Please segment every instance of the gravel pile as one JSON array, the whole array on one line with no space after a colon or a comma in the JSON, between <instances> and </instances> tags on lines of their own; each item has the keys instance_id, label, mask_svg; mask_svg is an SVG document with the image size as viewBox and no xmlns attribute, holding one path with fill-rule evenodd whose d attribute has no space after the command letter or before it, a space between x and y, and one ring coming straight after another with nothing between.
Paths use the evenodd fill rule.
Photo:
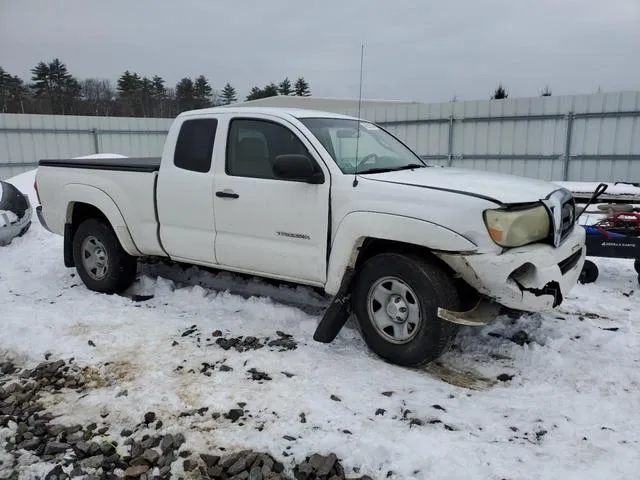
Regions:
<instances>
[{"instance_id":1,"label":"gravel pile","mask_svg":"<svg viewBox=\"0 0 640 480\"><path fill-rule=\"evenodd\" d=\"M180 338L193 338L199 348L204 342L207 346L216 345L225 350L234 350L241 352L260 349L266 347L280 352L297 349L297 343L290 334L285 333L281 331L276 331L277 338L266 337L260 338L253 336L224 336L220 330L213 331L210 335L206 335L204 339L202 334L197 325L192 325L180 334ZM171 345L178 347L179 343L177 340Z\"/></svg>"},{"instance_id":2,"label":"gravel pile","mask_svg":"<svg viewBox=\"0 0 640 480\"><path fill-rule=\"evenodd\" d=\"M32 370L21 370L11 362L0 362L0 428L8 428L11 432L3 448L12 455L12 464L0 464L1 478L20 479L19 464L32 463L34 456L53 465L43 480L63 480L78 478L91 480L106 479L132 479L157 480L173 478L192 479L196 478L228 480L267 480L292 479L286 472L291 470L296 480L324 479L339 480L345 478L344 469L334 453L324 456L315 453L299 464L284 465L267 453L248 450L220 454L194 453L185 448L186 439L184 434L163 432L163 423L154 412L147 412L139 423L130 429L123 429L115 438L124 438L121 444L111 438L107 412L103 413L99 422L93 422L87 425L64 425L54 422L54 418L39 401L41 394L71 389L79 393L86 392L88 383L82 370L70 361L45 361ZM247 413L240 407L221 415L235 422ZM206 414L208 409L203 408L187 412L185 416ZM252 376L263 377L263 372L253 371Z\"/></svg>"}]
</instances>

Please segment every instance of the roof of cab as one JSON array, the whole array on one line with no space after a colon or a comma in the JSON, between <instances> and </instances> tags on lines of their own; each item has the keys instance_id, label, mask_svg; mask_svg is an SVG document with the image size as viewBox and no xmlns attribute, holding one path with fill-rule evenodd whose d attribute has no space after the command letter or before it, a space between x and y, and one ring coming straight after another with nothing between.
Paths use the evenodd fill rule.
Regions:
<instances>
[{"instance_id":1,"label":"roof of cab","mask_svg":"<svg viewBox=\"0 0 640 480\"><path fill-rule=\"evenodd\" d=\"M357 117L353 117L333 112L307 109L280 107L263 107L241 106L235 106L231 105L186 111L179 114L178 117L195 116L224 113L243 114L262 114L279 116L284 117L293 117L298 119L303 118L336 118L357 120Z\"/></svg>"}]
</instances>

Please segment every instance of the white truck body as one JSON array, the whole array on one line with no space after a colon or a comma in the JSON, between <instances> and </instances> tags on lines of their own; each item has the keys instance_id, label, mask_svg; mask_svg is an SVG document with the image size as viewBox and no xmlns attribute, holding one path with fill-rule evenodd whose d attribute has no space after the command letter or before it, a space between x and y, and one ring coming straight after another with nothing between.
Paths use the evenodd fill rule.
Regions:
<instances>
[{"instance_id":1,"label":"white truck body","mask_svg":"<svg viewBox=\"0 0 640 480\"><path fill-rule=\"evenodd\" d=\"M330 295L338 295L347 271L354 269L363 250L371 242L415 247L444 263L485 299L517 310L538 311L555 307L576 283L585 258L584 230L575 224L575 205L569 192L551 183L512 176L449 168L423 167L419 158L374 124L342 115L317 111L275 108L227 107L186 112L178 116L170 129L161 159L41 160L36 179L41 206L37 213L50 232L71 237L78 205L94 207L105 216L124 250L133 257L156 257L293 282L322 288ZM315 178L306 180L273 177L272 171L254 167L270 155L269 147L287 156L302 151L312 160ZM496 231L489 228L485 212L496 209L523 211L542 206L547 215L538 223L549 222L545 237L526 241L539 228L524 220L498 217ZM388 159L379 154L382 147L405 159L413 155L414 168L369 170L371 158L379 168ZM186 121L191 129L212 128L212 147L207 150L201 140L178 142ZM495 241L503 235L525 235L521 246L505 247ZM193 157L197 171L180 165L182 154ZM358 163L351 166L345 163L355 145ZM68 267L72 265L70 249L64 255ZM355 139L349 135L353 126L357 134ZM380 138L381 148L372 138Z\"/></svg>"}]
</instances>

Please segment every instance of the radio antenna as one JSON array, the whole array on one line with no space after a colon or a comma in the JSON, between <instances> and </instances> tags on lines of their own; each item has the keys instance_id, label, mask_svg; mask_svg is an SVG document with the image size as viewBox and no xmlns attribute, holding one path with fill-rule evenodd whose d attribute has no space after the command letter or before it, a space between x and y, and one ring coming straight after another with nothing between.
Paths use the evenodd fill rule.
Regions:
<instances>
[{"instance_id":1,"label":"radio antenna","mask_svg":"<svg viewBox=\"0 0 640 480\"><path fill-rule=\"evenodd\" d=\"M363 69L364 48L364 44L362 44L361 47L360 75L359 86L358 109L357 118L358 116L357 125L356 150L355 157L355 163L354 174L353 187L355 188L358 184L357 176L358 170L358 156L359 152L358 147L359 147L360 129L361 104L362 98Z\"/></svg>"}]
</instances>

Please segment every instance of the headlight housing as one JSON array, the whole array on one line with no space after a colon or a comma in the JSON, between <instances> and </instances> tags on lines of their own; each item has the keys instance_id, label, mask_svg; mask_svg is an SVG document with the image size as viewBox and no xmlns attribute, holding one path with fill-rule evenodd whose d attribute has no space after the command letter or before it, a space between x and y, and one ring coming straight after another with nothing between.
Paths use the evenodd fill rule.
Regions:
<instances>
[{"instance_id":1,"label":"headlight housing","mask_svg":"<svg viewBox=\"0 0 640 480\"><path fill-rule=\"evenodd\" d=\"M484 213L484 221L490 236L495 243L503 247L511 248L522 246L545 239L550 235L551 227L551 221L547 210L543 204L537 206L518 209L517 210L497 209L486 210Z\"/></svg>"}]
</instances>

